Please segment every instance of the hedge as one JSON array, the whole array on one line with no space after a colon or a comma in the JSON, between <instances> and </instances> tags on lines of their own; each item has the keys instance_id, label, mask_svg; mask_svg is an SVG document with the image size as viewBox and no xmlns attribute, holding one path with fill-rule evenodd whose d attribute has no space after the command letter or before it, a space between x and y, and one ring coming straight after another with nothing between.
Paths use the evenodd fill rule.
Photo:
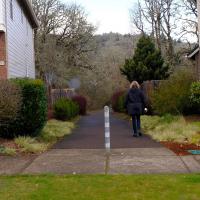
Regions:
<instances>
[{"instance_id":1,"label":"hedge","mask_svg":"<svg viewBox=\"0 0 200 200\"><path fill-rule=\"evenodd\" d=\"M197 82L192 83L190 90L191 96L190 94L190 99L192 103L192 104L200 106L200 82L199 81Z\"/></svg>"},{"instance_id":2,"label":"hedge","mask_svg":"<svg viewBox=\"0 0 200 200\"><path fill-rule=\"evenodd\" d=\"M47 120L47 105L46 92L44 83L40 80L24 79L12 79L11 82L15 84L21 88L22 96L22 103L21 108L16 119L9 123L9 124L6 128L0 126L0 136L8 138L12 138L18 136L34 136L32 137L39 135Z\"/></svg>"}]
</instances>

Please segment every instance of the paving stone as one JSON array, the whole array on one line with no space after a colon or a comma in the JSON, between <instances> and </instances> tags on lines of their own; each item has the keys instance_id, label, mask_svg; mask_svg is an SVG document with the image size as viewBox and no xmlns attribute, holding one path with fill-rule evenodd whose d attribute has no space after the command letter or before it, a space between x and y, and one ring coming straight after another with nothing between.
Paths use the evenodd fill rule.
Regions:
<instances>
[{"instance_id":1,"label":"paving stone","mask_svg":"<svg viewBox=\"0 0 200 200\"><path fill-rule=\"evenodd\" d=\"M21 173L24 169L25 168L32 162L35 157L36 156L19 156L15 157L7 156L0 156L0 174L3 175L9 175Z\"/></svg>"},{"instance_id":2,"label":"paving stone","mask_svg":"<svg viewBox=\"0 0 200 200\"><path fill-rule=\"evenodd\" d=\"M57 150L55 151L53 150L40 156L27 168L25 169L23 173L26 174L41 174L46 173L67 174L104 174L105 170L105 155L104 151L100 150L89 150L91 151L85 150Z\"/></svg>"},{"instance_id":3,"label":"paving stone","mask_svg":"<svg viewBox=\"0 0 200 200\"><path fill-rule=\"evenodd\" d=\"M189 170L190 172L195 173L200 173L200 164L195 158L195 156L182 156L181 158Z\"/></svg>"},{"instance_id":4,"label":"paving stone","mask_svg":"<svg viewBox=\"0 0 200 200\"><path fill-rule=\"evenodd\" d=\"M175 156L149 156L151 155L143 156L133 156L129 154L130 155L126 155L120 156L119 155L111 156L110 161L110 168L109 173L112 174L146 174L175 173L187 173L189 172L179 157Z\"/></svg>"}]
</instances>

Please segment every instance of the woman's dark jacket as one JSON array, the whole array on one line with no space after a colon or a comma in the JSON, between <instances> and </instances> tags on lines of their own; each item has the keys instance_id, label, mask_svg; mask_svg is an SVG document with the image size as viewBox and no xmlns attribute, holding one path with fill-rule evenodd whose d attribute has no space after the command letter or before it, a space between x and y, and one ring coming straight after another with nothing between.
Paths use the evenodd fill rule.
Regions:
<instances>
[{"instance_id":1,"label":"woman's dark jacket","mask_svg":"<svg viewBox=\"0 0 200 200\"><path fill-rule=\"evenodd\" d=\"M126 96L125 105L125 106L127 110L129 115L140 115L144 113L144 109L146 106L146 99L143 92L139 89L130 89L127 94Z\"/></svg>"}]
</instances>

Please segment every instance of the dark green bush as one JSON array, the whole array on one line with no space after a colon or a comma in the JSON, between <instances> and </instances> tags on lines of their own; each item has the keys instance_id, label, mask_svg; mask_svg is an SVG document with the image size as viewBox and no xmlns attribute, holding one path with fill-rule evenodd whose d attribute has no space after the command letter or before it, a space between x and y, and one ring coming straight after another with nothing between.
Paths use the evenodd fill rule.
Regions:
<instances>
[{"instance_id":1,"label":"dark green bush","mask_svg":"<svg viewBox=\"0 0 200 200\"><path fill-rule=\"evenodd\" d=\"M195 82L193 83L192 84L190 90L191 96L190 94L190 99L192 103L192 104L199 105L200 107L200 82Z\"/></svg>"},{"instance_id":2,"label":"dark green bush","mask_svg":"<svg viewBox=\"0 0 200 200\"><path fill-rule=\"evenodd\" d=\"M114 93L111 99L112 107L115 112L124 112L126 111L125 106L125 102L126 92L124 91L119 91L115 93Z\"/></svg>"},{"instance_id":3,"label":"dark green bush","mask_svg":"<svg viewBox=\"0 0 200 200\"><path fill-rule=\"evenodd\" d=\"M15 84L21 88L22 94L22 103L21 108L16 118L16 119L9 123L9 125L5 128L0 128L0 135L7 138L12 138L16 136L27 136L25 135L32 136L37 136L40 132L44 126L47 120L47 105L46 92L44 84L41 80L23 79L14 79L10 81Z\"/></svg>"},{"instance_id":4,"label":"dark green bush","mask_svg":"<svg viewBox=\"0 0 200 200\"><path fill-rule=\"evenodd\" d=\"M199 114L200 112L200 83L199 81L197 82L192 83L190 90L190 97L191 107L192 105L194 112L192 113Z\"/></svg>"},{"instance_id":5,"label":"dark green bush","mask_svg":"<svg viewBox=\"0 0 200 200\"><path fill-rule=\"evenodd\" d=\"M79 114L79 105L71 100L64 98L60 98L62 99L57 100L53 107L54 113L55 118L61 120L69 120L75 117Z\"/></svg>"},{"instance_id":6,"label":"dark green bush","mask_svg":"<svg viewBox=\"0 0 200 200\"><path fill-rule=\"evenodd\" d=\"M167 81L162 82L157 90L154 91L151 98L152 106L155 112L162 115L166 113L174 114L178 114L185 113L189 114L192 110L190 102L190 89L191 85L194 80L194 77L191 71L185 69L183 70L179 70L172 75L170 77Z\"/></svg>"}]
</instances>

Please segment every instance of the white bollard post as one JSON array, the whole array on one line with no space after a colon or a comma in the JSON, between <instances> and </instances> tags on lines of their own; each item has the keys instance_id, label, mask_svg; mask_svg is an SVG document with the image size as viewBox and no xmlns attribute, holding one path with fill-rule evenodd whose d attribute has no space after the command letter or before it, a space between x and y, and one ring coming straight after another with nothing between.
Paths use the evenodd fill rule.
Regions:
<instances>
[{"instance_id":1,"label":"white bollard post","mask_svg":"<svg viewBox=\"0 0 200 200\"><path fill-rule=\"evenodd\" d=\"M104 109L105 124L105 146L106 150L110 150L110 126L109 111L109 107L107 106L105 106Z\"/></svg>"}]
</instances>

